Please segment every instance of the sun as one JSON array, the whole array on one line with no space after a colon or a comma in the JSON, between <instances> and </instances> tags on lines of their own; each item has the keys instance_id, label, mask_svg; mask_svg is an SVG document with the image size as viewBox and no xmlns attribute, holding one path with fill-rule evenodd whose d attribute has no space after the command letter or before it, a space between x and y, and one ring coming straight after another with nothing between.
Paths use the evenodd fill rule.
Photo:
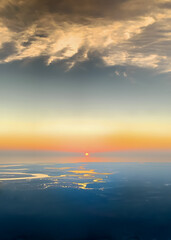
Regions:
<instances>
[{"instance_id":1,"label":"sun","mask_svg":"<svg viewBox=\"0 0 171 240\"><path fill-rule=\"evenodd\" d=\"M88 151L87 153L86 151L85 156L88 157L89 155Z\"/></svg>"}]
</instances>

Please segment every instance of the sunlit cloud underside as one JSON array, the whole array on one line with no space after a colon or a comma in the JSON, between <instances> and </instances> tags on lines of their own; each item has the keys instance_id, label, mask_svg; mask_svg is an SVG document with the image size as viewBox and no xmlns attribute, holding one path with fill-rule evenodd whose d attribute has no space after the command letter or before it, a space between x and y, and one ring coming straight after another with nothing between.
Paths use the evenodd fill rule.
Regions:
<instances>
[{"instance_id":1,"label":"sunlit cloud underside","mask_svg":"<svg viewBox=\"0 0 171 240\"><path fill-rule=\"evenodd\" d=\"M103 64L107 66L122 65L131 65L141 67L157 69L163 72L167 72L171 70L171 56L168 50L171 41L170 28L170 14L171 16L170 2L166 0L161 0L143 1L139 0L117 1L101 1L100 4L95 0L91 1L85 0L80 3L79 1L53 1L55 0L45 1L34 0L28 1L7 0L0 3L0 31L1 35L0 44L1 49L0 54L0 63L7 63L12 61L38 57L44 57L47 65L64 60L68 70L80 62L87 61L94 55L102 60Z\"/></svg>"}]
</instances>

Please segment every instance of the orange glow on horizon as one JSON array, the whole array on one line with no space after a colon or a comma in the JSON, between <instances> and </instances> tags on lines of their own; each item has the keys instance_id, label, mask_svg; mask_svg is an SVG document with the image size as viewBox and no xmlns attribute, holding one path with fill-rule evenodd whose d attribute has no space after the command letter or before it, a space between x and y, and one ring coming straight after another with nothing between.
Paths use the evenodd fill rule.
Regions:
<instances>
[{"instance_id":1,"label":"orange glow on horizon","mask_svg":"<svg viewBox=\"0 0 171 240\"><path fill-rule=\"evenodd\" d=\"M84 154L87 158L89 156L89 152L104 152L111 151L134 150L151 150L149 149L160 150L171 149L171 136L156 136L150 135L132 134L123 134L117 134L105 135L88 137L82 136L83 137L73 136L58 136L60 137L43 135L42 136L34 135L35 136L27 135L0 135L0 150L39 150L71 152L84 152Z\"/></svg>"}]
</instances>

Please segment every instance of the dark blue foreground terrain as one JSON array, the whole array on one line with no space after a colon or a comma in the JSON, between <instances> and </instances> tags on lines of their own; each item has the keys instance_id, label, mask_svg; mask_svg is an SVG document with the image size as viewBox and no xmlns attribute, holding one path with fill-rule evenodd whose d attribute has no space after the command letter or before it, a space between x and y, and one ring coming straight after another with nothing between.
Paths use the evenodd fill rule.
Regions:
<instances>
[{"instance_id":1,"label":"dark blue foreground terrain","mask_svg":"<svg viewBox=\"0 0 171 240\"><path fill-rule=\"evenodd\" d=\"M46 164L42 165L30 164L7 165L1 164L0 171L0 239L3 240L94 240L105 240L109 239L124 240L132 239L137 240L167 240L171 239L171 163L70 163L66 164Z\"/></svg>"}]
</instances>

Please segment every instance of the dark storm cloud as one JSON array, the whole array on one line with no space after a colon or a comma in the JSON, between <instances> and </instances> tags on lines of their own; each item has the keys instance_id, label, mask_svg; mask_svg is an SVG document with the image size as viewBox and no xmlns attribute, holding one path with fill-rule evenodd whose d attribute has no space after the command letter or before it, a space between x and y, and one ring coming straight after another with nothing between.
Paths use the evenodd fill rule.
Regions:
<instances>
[{"instance_id":1,"label":"dark storm cloud","mask_svg":"<svg viewBox=\"0 0 171 240\"><path fill-rule=\"evenodd\" d=\"M161 9L162 8L168 9L171 8L171 2L169 1L165 2L160 4Z\"/></svg>"},{"instance_id":2,"label":"dark storm cloud","mask_svg":"<svg viewBox=\"0 0 171 240\"><path fill-rule=\"evenodd\" d=\"M21 31L40 19L41 18L50 15L57 21L65 21L81 23L85 24L89 23L90 19L95 18L102 18L116 20L128 19L139 16L144 16L144 14L148 14L154 6L153 1L148 1L118 0L61 0L26 0L22 1L14 0L10 0L1 6L0 14L1 18L8 27L15 31Z\"/></svg>"},{"instance_id":3,"label":"dark storm cloud","mask_svg":"<svg viewBox=\"0 0 171 240\"><path fill-rule=\"evenodd\" d=\"M163 71L171 71L170 60L171 55L169 47L165 48L171 44L170 25L170 17L171 11L169 2L160 0L143 1L139 0L48 0L2 0L0 4L0 32L2 36L0 40L1 55L0 62L9 62L29 58L42 57L46 59L46 64L48 65L54 62L65 61L69 70L79 62L88 61L92 54L101 59L106 66L127 65L149 68L156 68ZM10 41L11 47L8 46Z\"/></svg>"}]
</instances>

